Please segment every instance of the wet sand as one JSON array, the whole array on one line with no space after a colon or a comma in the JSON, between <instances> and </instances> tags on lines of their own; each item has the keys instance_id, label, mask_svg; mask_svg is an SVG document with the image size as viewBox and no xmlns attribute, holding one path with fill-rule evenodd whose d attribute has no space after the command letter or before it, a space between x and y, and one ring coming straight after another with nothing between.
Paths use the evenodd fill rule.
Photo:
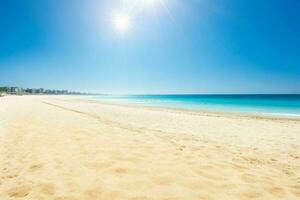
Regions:
<instances>
[{"instance_id":1,"label":"wet sand","mask_svg":"<svg viewBox=\"0 0 300 200\"><path fill-rule=\"evenodd\" d=\"M228 199L300 199L300 121L295 119L277 119L216 113L206 113L167 109L108 104L78 99L74 97L46 96L7 96L0 99L0 199L7 200L19 199L38 200L98 200L129 199L136 200L155 199L175 199L193 200Z\"/></svg>"}]
</instances>

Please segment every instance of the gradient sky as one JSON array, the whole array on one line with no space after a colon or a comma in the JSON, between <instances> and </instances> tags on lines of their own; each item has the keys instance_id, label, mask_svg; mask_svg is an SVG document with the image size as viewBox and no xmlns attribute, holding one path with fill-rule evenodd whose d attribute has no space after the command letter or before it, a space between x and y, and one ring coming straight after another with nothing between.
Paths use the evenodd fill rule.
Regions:
<instances>
[{"instance_id":1,"label":"gradient sky","mask_svg":"<svg viewBox=\"0 0 300 200\"><path fill-rule=\"evenodd\" d=\"M300 93L300 0L160 0L164 2L151 7L133 6L133 0L127 0L127 4L119 0L3 0L0 3L0 85L31 87L42 87L52 89L65 89L88 92L119 93ZM113 28L112 17L115 13L130 11L131 18L130 29L122 35Z\"/></svg>"}]
</instances>

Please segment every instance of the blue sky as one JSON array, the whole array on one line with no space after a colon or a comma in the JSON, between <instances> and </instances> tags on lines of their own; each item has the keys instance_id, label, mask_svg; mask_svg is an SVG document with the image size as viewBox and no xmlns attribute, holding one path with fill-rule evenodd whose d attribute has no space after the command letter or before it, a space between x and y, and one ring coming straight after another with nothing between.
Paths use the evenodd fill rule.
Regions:
<instances>
[{"instance_id":1,"label":"blue sky","mask_svg":"<svg viewBox=\"0 0 300 200\"><path fill-rule=\"evenodd\" d=\"M31 87L110 93L300 93L300 0L155 0L152 6L135 5L133 0L95 0L1 0L0 5L0 85ZM130 16L130 26L125 33L118 32L114 26L114 14L127 12Z\"/></svg>"}]
</instances>

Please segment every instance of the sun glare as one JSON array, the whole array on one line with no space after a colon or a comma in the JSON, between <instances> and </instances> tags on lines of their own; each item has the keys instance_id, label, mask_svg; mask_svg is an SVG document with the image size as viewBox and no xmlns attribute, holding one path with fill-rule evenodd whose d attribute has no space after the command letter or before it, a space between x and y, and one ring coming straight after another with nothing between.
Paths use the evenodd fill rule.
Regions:
<instances>
[{"instance_id":1,"label":"sun glare","mask_svg":"<svg viewBox=\"0 0 300 200\"><path fill-rule=\"evenodd\" d=\"M117 9L115 10L119 12L112 12L112 24L115 30L118 34L123 34L129 31L133 26L133 21L140 21L139 17L144 16L148 16L146 17L152 16L152 14L156 15L156 11L161 7L165 7L165 1L167 0L120 0L120 7L116 8ZM134 26L138 25L135 22Z\"/></svg>"},{"instance_id":2,"label":"sun glare","mask_svg":"<svg viewBox=\"0 0 300 200\"><path fill-rule=\"evenodd\" d=\"M130 16L127 14L119 14L121 13L114 15L113 23L115 28L119 33L123 33L127 32L130 26Z\"/></svg>"}]
</instances>

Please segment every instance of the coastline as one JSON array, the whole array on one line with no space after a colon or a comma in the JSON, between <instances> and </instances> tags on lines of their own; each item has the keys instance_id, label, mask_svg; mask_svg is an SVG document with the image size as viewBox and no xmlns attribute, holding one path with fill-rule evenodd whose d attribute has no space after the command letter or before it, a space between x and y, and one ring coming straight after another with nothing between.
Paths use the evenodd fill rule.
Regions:
<instances>
[{"instance_id":1,"label":"coastline","mask_svg":"<svg viewBox=\"0 0 300 200\"><path fill-rule=\"evenodd\" d=\"M171 106L163 105L155 105L138 103L134 102L116 101L97 99L91 99L87 98L88 95L24 95L24 96L44 97L48 97L60 99L65 98L69 100L84 101L94 103L106 104L111 105L135 107L139 107L147 109L160 109L172 111L180 111L195 114L203 115L226 116L231 117L229 116L257 118L266 119L279 120L283 119L300 121L300 115L296 114L288 113L278 113L256 112L238 111L218 110L214 110L194 108L187 108ZM288 94L294 96L299 96L299 94ZM11 95L5 95L5 96L9 97ZM23 95L19 96L19 97L23 96Z\"/></svg>"},{"instance_id":2,"label":"coastline","mask_svg":"<svg viewBox=\"0 0 300 200\"><path fill-rule=\"evenodd\" d=\"M148 109L154 109L158 110L160 109L168 111L176 111L189 113L199 115L210 115L214 116L241 117L258 118L265 119L280 120L284 119L287 120L291 120L300 121L300 115L289 114L277 113L271 114L273 113L257 113L245 112L223 111L211 111L203 109L199 109L171 107L160 105L162 106L146 105L138 104L133 102L131 103L119 101L96 100L84 98L75 98L77 97L73 98L76 99L88 102L95 103L105 104L109 105L113 105L129 107L138 107Z\"/></svg>"},{"instance_id":3,"label":"coastline","mask_svg":"<svg viewBox=\"0 0 300 200\"><path fill-rule=\"evenodd\" d=\"M300 125L299 120L288 119L241 116L221 113L207 113L163 108L109 104L87 100L72 96L10 96L0 99L0 160L0 199L13 199L93 200L102 199L106 200L121 199L135 200L140 199L187 199L191 200L210 199L299 199L300 157Z\"/></svg>"}]
</instances>

